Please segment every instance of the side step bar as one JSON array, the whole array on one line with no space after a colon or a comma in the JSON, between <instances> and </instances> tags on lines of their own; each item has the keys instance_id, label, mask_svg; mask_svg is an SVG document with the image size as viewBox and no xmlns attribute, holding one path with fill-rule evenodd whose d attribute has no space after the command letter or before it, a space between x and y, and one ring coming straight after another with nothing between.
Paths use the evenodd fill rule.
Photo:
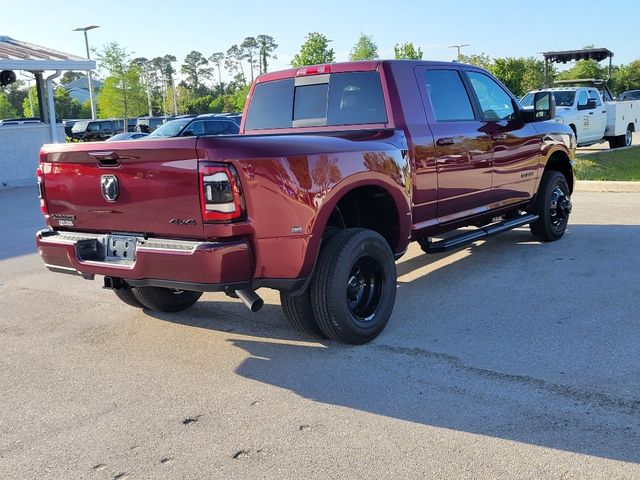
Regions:
<instances>
[{"instance_id":1,"label":"side step bar","mask_svg":"<svg viewBox=\"0 0 640 480\"><path fill-rule=\"evenodd\" d=\"M537 220L539 215L528 214L486 226L479 229L457 235L435 242L425 239L419 241L420 246L425 253L440 253L459 248L492 235L500 233L528 224Z\"/></svg>"}]
</instances>

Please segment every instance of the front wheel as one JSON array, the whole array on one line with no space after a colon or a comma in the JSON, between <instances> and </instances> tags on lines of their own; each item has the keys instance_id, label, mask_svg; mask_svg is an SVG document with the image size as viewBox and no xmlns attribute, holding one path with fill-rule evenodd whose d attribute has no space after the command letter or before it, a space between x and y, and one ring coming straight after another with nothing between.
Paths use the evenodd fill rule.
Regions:
<instances>
[{"instance_id":1,"label":"front wheel","mask_svg":"<svg viewBox=\"0 0 640 480\"><path fill-rule=\"evenodd\" d=\"M539 189L534 202L533 213L540 217L530 224L530 229L533 235L539 240L547 242L558 240L563 236L566 230L572 206L568 184L566 179L562 173L550 170L545 172L542 177Z\"/></svg>"},{"instance_id":2,"label":"front wheel","mask_svg":"<svg viewBox=\"0 0 640 480\"><path fill-rule=\"evenodd\" d=\"M145 307L152 310L164 312L176 312L184 310L195 304L202 295L203 292L148 286L137 287L133 292L138 301Z\"/></svg>"},{"instance_id":3,"label":"front wheel","mask_svg":"<svg viewBox=\"0 0 640 480\"><path fill-rule=\"evenodd\" d=\"M379 233L366 229L344 229L330 238L322 248L314 276L310 286L311 302L315 318L321 331L329 338L349 344L363 344L372 340L384 329L390 317L394 306L396 294L396 270L393 254L386 240Z\"/></svg>"}]
</instances>

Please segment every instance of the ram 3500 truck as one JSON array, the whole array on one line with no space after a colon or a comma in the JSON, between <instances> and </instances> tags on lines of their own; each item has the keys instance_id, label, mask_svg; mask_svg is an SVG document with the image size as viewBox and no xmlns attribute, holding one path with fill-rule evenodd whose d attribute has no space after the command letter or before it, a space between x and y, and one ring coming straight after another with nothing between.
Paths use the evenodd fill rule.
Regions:
<instances>
[{"instance_id":1,"label":"ram 3500 truck","mask_svg":"<svg viewBox=\"0 0 640 480\"><path fill-rule=\"evenodd\" d=\"M537 93L532 111L525 111L501 83L482 69L462 64L419 61L367 61L315 66L263 74L253 84L245 108L240 135L141 140L103 144L48 145L42 148L38 173L41 207L50 228L36 233L39 252L49 270L78 274L88 279L104 275L104 285L129 306L172 312L190 308L205 291L222 291L239 298L254 311L263 303L254 290L264 287L280 290L285 317L303 334L355 344L368 342L383 330L392 312L396 295L396 260L404 254L410 241L417 241L427 254L457 248L496 233L528 224L534 236L542 241L555 241L564 235L571 209L574 144L569 126L544 121L555 117L553 95Z\"/></svg>"}]
</instances>

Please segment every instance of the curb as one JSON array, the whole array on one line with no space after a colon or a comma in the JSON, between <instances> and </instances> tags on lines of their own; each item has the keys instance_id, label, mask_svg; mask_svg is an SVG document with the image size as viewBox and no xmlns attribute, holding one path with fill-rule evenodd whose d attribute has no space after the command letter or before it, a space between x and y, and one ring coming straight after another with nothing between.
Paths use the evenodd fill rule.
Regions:
<instances>
[{"instance_id":1,"label":"curb","mask_svg":"<svg viewBox=\"0 0 640 480\"><path fill-rule=\"evenodd\" d=\"M640 193L640 182L628 181L577 181L575 185L574 191L579 192L600 192L633 193L637 192Z\"/></svg>"}]
</instances>

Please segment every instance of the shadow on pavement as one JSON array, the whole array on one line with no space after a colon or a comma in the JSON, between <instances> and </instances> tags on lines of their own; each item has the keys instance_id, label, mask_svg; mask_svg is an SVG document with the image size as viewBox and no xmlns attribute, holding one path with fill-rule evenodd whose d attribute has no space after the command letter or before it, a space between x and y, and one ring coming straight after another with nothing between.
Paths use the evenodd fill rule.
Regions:
<instances>
[{"instance_id":1,"label":"shadow on pavement","mask_svg":"<svg viewBox=\"0 0 640 480\"><path fill-rule=\"evenodd\" d=\"M545 245L533 242L527 230L513 231L470 248L454 259L455 253L432 256L421 255L399 263L399 275L417 275L401 284L393 317L384 333L368 346L350 347L331 342L290 345L277 340L301 340L287 325L277 306L268 305L263 312L248 318L242 305L225 302L205 302L186 315L165 319L185 324L267 339L262 341L231 336L231 343L251 354L237 369L238 375L289 390L307 399L416 423L490 436L572 452L640 463L640 353L640 328L637 321L639 256L628 257L630 240L640 238L640 226L603 226L573 225L563 241ZM419 275L422 268L437 262L444 263L426 275Z\"/></svg>"},{"instance_id":2,"label":"shadow on pavement","mask_svg":"<svg viewBox=\"0 0 640 480\"><path fill-rule=\"evenodd\" d=\"M29 187L6 189L0 190L0 222L4 225L0 229L0 260L36 252L35 235L37 230L46 227L39 209L39 201L36 186Z\"/></svg>"}]
</instances>

